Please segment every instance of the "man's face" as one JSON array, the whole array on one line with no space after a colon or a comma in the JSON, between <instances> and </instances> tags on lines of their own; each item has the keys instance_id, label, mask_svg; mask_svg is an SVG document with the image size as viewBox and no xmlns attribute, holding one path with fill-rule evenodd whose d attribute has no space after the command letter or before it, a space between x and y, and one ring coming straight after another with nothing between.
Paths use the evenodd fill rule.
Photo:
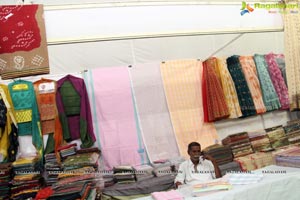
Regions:
<instances>
[{"instance_id":1,"label":"man's face","mask_svg":"<svg viewBox=\"0 0 300 200\"><path fill-rule=\"evenodd\" d=\"M190 156L190 159L193 161L199 161L199 158L201 154L201 147L197 146L192 146L191 150L188 152Z\"/></svg>"}]
</instances>

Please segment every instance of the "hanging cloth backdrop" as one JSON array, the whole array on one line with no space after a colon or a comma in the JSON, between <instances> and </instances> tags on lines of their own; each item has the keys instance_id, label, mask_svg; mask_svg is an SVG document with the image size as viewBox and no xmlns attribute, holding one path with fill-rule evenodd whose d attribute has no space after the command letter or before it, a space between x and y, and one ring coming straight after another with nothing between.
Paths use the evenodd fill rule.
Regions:
<instances>
[{"instance_id":1,"label":"hanging cloth backdrop","mask_svg":"<svg viewBox=\"0 0 300 200\"><path fill-rule=\"evenodd\" d=\"M273 85L267 68L268 68L267 64L263 55L254 54L254 60L256 64L257 71L262 91L264 103L267 110L268 111L270 111L278 109L281 107L278 96Z\"/></svg>"},{"instance_id":2,"label":"hanging cloth backdrop","mask_svg":"<svg viewBox=\"0 0 300 200\"><path fill-rule=\"evenodd\" d=\"M227 61L228 69L231 75L234 82L238 97L241 110L243 114L243 117L251 116L256 114L256 110L254 106L253 100L248 86L246 80L242 71L241 65L239 61L239 56L234 55L228 58L227 57Z\"/></svg>"},{"instance_id":3,"label":"hanging cloth backdrop","mask_svg":"<svg viewBox=\"0 0 300 200\"><path fill-rule=\"evenodd\" d=\"M201 145L202 149L214 143L218 137L215 127L212 123L204 123L202 99L202 92L200 79L202 76L202 65L201 61L193 60L180 60L176 61L168 61L162 64L161 65L161 72L168 106L172 122L179 147L180 154L187 157L187 148L189 143L193 141L198 141Z\"/></svg>"},{"instance_id":4,"label":"hanging cloth backdrop","mask_svg":"<svg viewBox=\"0 0 300 200\"><path fill-rule=\"evenodd\" d=\"M270 54L265 55L265 59L268 65L268 69L270 77L274 87L279 99L281 105L281 109L289 109L289 99L288 90L286 85L284 81L284 79L280 69L276 61L276 55L272 53L268 53Z\"/></svg>"},{"instance_id":5,"label":"hanging cloth backdrop","mask_svg":"<svg viewBox=\"0 0 300 200\"><path fill-rule=\"evenodd\" d=\"M300 12L295 13L289 12L288 9L286 13L282 15L284 20L284 47L285 53L284 51L286 66L286 73L288 86L288 90L290 103L290 110L292 111L300 109L300 48L299 44L300 38ZM286 0L285 2L297 3L299 1L292 1Z\"/></svg>"},{"instance_id":6,"label":"hanging cloth backdrop","mask_svg":"<svg viewBox=\"0 0 300 200\"><path fill-rule=\"evenodd\" d=\"M31 75L45 74L49 72L49 64L44 21L43 14L43 5L9 5L4 6L0 6L0 74L2 79L6 79Z\"/></svg>"},{"instance_id":7,"label":"hanging cloth backdrop","mask_svg":"<svg viewBox=\"0 0 300 200\"><path fill-rule=\"evenodd\" d=\"M135 97L137 110L141 127L142 134L147 152L150 160L152 162L156 160L174 158L179 156L179 152L168 109L164 91L163 86L160 69L159 63L152 63L154 64L134 65L130 70L131 79Z\"/></svg>"},{"instance_id":8,"label":"hanging cloth backdrop","mask_svg":"<svg viewBox=\"0 0 300 200\"><path fill-rule=\"evenodd\" d=\"M205 87L206 88L202 87L203 88L202 92L203 98L206 98L205 102L207 107L208 118L205 117L204 120L206 122L211 122L219 120L225 118L229 117L229 113L221 83L219 71L217 69L217 59L215 58L209 58L209 59L203 62L203 74L202 76L205 81ZM206 111L205 110L204 115L206 115Z\"/></svg>"},{"instance_id":9,"label":"hanging cloth backdrop","mask_svg":"<svg viewBox=\"0 0 300 200\"><path fill-rule=\"evenodd\" d=\"M226 60L225 58L218 58L217 61L218 72L220 75L220 77L226 101L229 111L230 115L229 118L237 118L241 116L242 116L242 114L237 95L234 83L230 74L227 67Z\"/></svg>"},{"instance_id":10,"label":"hanging cloth backdrop","mask_svg":"<svg viewBox=\"0 0 300 200\"><path fill-rule=\"evenodd\" d=\"M257 75L256 66L252 56L241 56L240 55L239 60L241 64L242 70L245 76L246 81L250 91L257 114L261 114L266 112L266 109L263 101L261 88L260 85L259 80Z\"/></svg>"},{"instance_id":11,"label":"hanging cloth backdrop","mask_svg":"<svg viewBox=\"0 0 300 200\"><path fill-rule=\"evenodd\" d=\"M93 119L97 140L96 144L101 150L105 169L110 170L115 166L124 165L139 165L147 163L147 160L142 141L139 136L135 119L135 115L130 83L129 74L127 67L112 67L108 68L101 68L90 70L88 72L85 76L85 81L88 87L91 104Z\"/></svg>"}]
</instances>

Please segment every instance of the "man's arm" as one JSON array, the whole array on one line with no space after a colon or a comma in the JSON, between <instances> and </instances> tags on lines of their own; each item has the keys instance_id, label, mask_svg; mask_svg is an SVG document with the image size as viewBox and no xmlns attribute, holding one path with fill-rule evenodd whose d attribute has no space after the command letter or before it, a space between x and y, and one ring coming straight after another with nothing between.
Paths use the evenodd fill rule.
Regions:
<instances>
[{"instance_id":1,"label":"man's arm","mask_svg":"<svg viewBox=\"0 0 300 200\"><path fill-rule=\"evenodd\" d=\"M185 169L184 164L185 163L181 163L179 167L177 175L174 182L175 182L175 187L178 188L178 186L183 184L185 180L185 172L186 174L184 167Z\"/></svg>"},{"instance_id":2,"label":"man's arm","mask_svg":"<svg viewBox=\"0 0 300 200\"><path fill-rule=\"evenodd\" d=\"M211 156L207 154L204 154L204 159L210 160L212 163L213 164L216 178L218 178L222 177L221 174L221 172L215 159Z\"/></svg>"}]
</instances>

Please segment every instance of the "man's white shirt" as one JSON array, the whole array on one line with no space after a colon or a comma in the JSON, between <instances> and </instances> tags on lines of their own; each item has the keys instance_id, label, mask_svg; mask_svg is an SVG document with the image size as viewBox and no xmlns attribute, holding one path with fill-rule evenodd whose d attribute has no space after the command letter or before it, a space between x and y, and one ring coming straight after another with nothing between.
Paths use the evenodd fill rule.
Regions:
<instances>
[{"instance_id":1,"label":"man's white shirt","mask_svg":"<svg viewBox=\"0 0 300 200\"><path fill-rule=\"evenodd\" d=\"M185 161L184 162L180 164L179 168L178 173L175 179L175 183L178 181L184 184L192 185L209 181L213 179L215 179L215 173L213 163L209 160L203 160L201 156L199 162L197 166L197 172L195 171L194 166L194 165L190 159Z\"/></svg>"}]
</instances>

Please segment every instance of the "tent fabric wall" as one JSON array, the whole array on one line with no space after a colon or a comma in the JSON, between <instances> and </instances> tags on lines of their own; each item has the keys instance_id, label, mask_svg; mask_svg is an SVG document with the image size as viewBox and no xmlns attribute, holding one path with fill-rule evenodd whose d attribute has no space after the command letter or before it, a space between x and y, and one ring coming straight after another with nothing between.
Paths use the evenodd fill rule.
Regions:
<instances>
[{"instance_id":1,"label":"tent fabric wall","mask_svg":"<svg viewBox=\"0 0 300 200\"><path fill-rule=\"evenodd\" d=\"M225 6L221 4L210 6L206 5L190 6L144 6L124 8L118 7L69 10L70 9L53 10L45 8L45 19L47 35L50 70L51 75L41 77L53 78L68 74L75 74L84 70L105 67L125 66L139 64L144 64L179 59L199 59L204 60L211 56L225 57L237 54L242 55L265 54L270 52L281 53L285 50L282 30L264 33L264 29L277 29L282 26L282 20L280 14L271 14L266 10L256 10L248 15L240 16L240 1L236 3ZM294 113L283 111L276 111L259 116L255 116L244 119L224 120L215 123L218 135L221 139L230 134L242 131L251 131L283 124L287 121L296 117ZM157 35L167 33L173 37L154 37L122 40L122 36L135 35ZM70 1L51 1L33 0L32 3L59 4L65 4ZM182 13L174 12L183 7L189 16L184 18ZM90 38L102 38L102 41L96 41L84 42L85 37ZM19 1L4 0L0 4L15 3ZM24 149L29 148L25 140L20 146ZM120 9L124 15L115 16ZM198 14L202 9L206 10L204 15ZM55 44L55 41L67 41L61 44ZM74 4L83 2L83 0L72 1ZM120 38L109 41L104 38ZM72 43L72 39L79 39L76 43ZM105 11L106 15L96 15ZM27 78L29 79L40 78L41 76ZM183 37L179 33L187 33ZM96 2L91 0L83 3ZM126 13L133 12L127 17ZM243 29L250 30L243 33ZM87 18L93 15L94 19ZM139 18L148 20L139 21ZM114 0L107 0L114 3Z\"/></svg>"}]
</instances>

